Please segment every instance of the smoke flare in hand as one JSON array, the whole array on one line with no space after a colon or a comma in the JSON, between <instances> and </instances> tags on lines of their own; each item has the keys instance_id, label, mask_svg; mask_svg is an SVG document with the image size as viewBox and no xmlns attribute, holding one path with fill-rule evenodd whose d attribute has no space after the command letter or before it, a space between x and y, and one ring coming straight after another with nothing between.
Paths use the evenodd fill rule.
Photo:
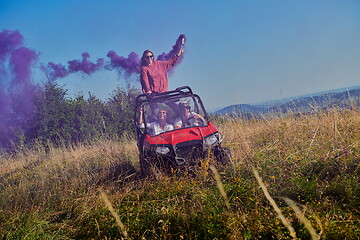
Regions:
<instances>
[{"instance_id":1,"label":"smoke flare in hand","mask_svg":"<svg viewBox=\"0 0 360 240\"><path fill-rule=\"evenodd\" d=\"M172 58L172 57L179 52L182 46L186 41L186 36L183 34L181 34L178 38L175 44L172 49L169 53L163 53L157 57L157 60L168 60ZM179 57L182 58L182 56ZM181 60L180 58L179 60Z\"/></svg>"}]
</instances>

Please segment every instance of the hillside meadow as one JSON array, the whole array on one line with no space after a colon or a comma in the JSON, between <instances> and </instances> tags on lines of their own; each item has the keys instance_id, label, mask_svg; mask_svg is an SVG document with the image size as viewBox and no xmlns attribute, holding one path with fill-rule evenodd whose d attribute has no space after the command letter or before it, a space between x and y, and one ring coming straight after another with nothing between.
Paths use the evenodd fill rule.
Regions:
<instances>
[{"instance_id":1,"label":"hillside meadow","mask_svg":"<svg viewBox=\"0 0 360 240\"><path fill-rule=\"evenodd\" d=\"M0 238L5 239L359 239L360 235L360 140L360 108L344 109L333 108L329 110L308 114L290 114L277 117L270 116L259 119L245 120L238 118L215 118L214 122L224 137L224 145L232 150L232 161L226 166L214 165L210 155L190 174L187 170L175 171L170 176L158 171L150 177L141 177L136 142L132 137L123 136L117 140L105 138L90 144L59 148L52 147L44 149L40 146L10 154L2 154L0 161Z\"/></svg>"}]
</instances>

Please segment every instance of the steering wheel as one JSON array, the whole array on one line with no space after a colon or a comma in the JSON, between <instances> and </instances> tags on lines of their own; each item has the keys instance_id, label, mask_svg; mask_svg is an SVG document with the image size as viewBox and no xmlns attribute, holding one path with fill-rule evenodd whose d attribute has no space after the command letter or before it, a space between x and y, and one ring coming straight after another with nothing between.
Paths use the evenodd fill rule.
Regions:
<instances>
[{"instance_id":1,"label":"steering wheel","mask_svg":"<svg viewBox=\"0 0 360 240\"><path fill-rule=\"evenodd\" d=\"M197 119L193 116L192 116L188 118L188 122L190 119L194 119L196 123L200 124L200 122L203 126L204 122L202 118L197 118Z\"/></svg>"}]
</instances>

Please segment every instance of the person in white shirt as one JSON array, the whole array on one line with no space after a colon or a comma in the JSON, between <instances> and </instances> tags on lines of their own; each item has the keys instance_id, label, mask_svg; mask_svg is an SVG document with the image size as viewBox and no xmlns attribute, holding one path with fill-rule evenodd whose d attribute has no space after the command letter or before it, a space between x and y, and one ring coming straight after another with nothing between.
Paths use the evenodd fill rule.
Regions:
<instances>
[{"instance_id":1,"label":"person in white shirt","mask_svg":"<svg viewBox=\"0 0 360 240\"><path fill-rule=\"evenodd\" d=\"M157 121L149 123L147 123L147 127L149 132L151 136L157 135L161 133L173 130L173 126L172 125L167 123L167 111L164 109L160 109L157 115ZM139 128L145 128L145 126L143 122L143 110L141 107L138 120L138 124L137 122Z\"/></svg>"},{"instance_id":2,"label":"person in white shirt","mask_svg":"<svg viewBox=\"0 0 360 240\"><path fill-rule=\"evenodd\" d=\"M199 114L190 111L190 105L186 102L181 102L180 104L179 102L180 116L181 117L176 118L174 122L174 127L177 128L187 127L200 126L204 125L205 121L203 117Z\"/></svg>"}]
</instances>

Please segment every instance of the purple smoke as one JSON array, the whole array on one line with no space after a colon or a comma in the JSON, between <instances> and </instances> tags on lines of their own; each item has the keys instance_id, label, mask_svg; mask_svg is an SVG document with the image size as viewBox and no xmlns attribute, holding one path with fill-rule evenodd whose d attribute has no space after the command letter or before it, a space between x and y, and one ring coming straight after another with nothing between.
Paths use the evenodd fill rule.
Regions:
<instances>
[{"instance_id":1,"label":"purple smoke","mask_svg":"<svg viewBox=\"0 0 360 240\"><path fill-rule=\"evenodd\" d=\"M31 67L34 61L35 60L36 60L38 55L34 51L29 49L25 47L19 47L21 48L14 49L11 54L10 62L10 66L14 67L13 68L12 70L14 74L13 83L14 84L30 84Z\"/></svg>"},{"instance_id":2,"label":"purple smoke","mask_svg":"<svg viewBox=\"0 0 360 240\"><path fill-rule=\"evenodd\" d=\"M33 103L36 86L32 84L30 80L31 72L31 68L33 64L37 59L38 55L35 51L27 48L23 44L23 36L17 31L13 31L3 30L0 34L0 142L4 143L4 141L12 141L15 135L14 133L17 129L19 127L25 124L32 115L34 110L34 105Z\"/></svg>"},{"instance_id":3,"label":"purple smoke","mask_svg":"<svg viewBox=\"0 0 360 240\"><path fill-rule=\"evenodd\" d=\"M60 64L56 64L52 62L49 62L48 64L48 68L44 67L42 67L42 69L46 74L50 80L54 80L58 78L62 78L67 76L68 74L69 76L69 71L64 66Z\"/></svg>"},{"instance_id":4,"label":"purple smoke","mask_svg":"<svg viewBox=\"0 0 360 240\"><path fill-rule=\"evenodd\" d=\"M75 60L69 61L69 69L71 73L81 71L89 75L93 73L97 70L103 67L104 63L104 59L100 58L101 59L98 59L96 63L93 63L87 60L91 56L87 53L83 53L82 56L82 61Z\"/></svg>"},{"instance_id":5,"label":"purple smoke","mask_svg":"<svg viewBox=\"0 0 360 240\"><path fill-rule=\"evenodd\" d=\"M56 64L52 62L49 62L47 68L43 68L47 74L47 76L51 79L49 80L54 80L58 78L62 78L67 76L71 73L82 72L88 74L86 75L90 75L92 74L98 70L102 70L104 65L104 60L103 58L99 58L96 63L94 63L88 60L90 58L90 54L86 52L82 54L82 60L74 60L68 61L68 67L66 67L60 64Z\"/></svg>"},{"instance_id":6,"label":"purple smoke","mask_svg":"<svg viewBox=\"0 0 360 240\"><path fill-rule=\"evenodd\" d=\"M81 72L85 73L88 75L90 75L97 71L102 70L116 70L120 73L125 73L125 78L127 79L133 74L140 74L140 59L138 53L132 52L127 56L129 57L119 56L113 49L107 53L108 61L106 61L102 58L99 58L96 63L91 62L87 59L91 56L86 52L82 54L82 60L74 60L68 61L68 67L61 64L56 64L50 61L43 69L47 75L50 80L54 80L68 76L70 73ZM177 53L178 53L181 47L182 39L186 39L185 35L181 34L178 38L175 44L172 49L169 53L163 53L157 57L157 60L167 60L173 57ZM179 64L183 58L183 54L178 61Z\"/></svg>"},{"instance_id":7,"label":"purple smoke","mask_svg":"<svg viewBox=\"0 0 360 240\"><path fill-rule=\"evenodd\" d=\"M132 74L134 73L138 74L140 73L139 62L139 55L133 52L130 53L127 58L126 58L122 56L118 56L116 52L112 50L108 52L107 56L109 57L110 61L110 66L112 66L108 69L117 69L125 71L126 77L128 77Z\"/></svg>"},{"instance_id":8,"label":"purple smoke","mask_svg":"<svg viewBox=\"0 0 360 240\"><path fill-rule=\"evenodd\" d=\"M13 31L13 32L6 30L2 30L4 31L0 32L0 59L3 63L4 62L9 53L14 49L21 45L23 41L23 37L22 36L18 31Z\"/></svg>"}]
</instances>

